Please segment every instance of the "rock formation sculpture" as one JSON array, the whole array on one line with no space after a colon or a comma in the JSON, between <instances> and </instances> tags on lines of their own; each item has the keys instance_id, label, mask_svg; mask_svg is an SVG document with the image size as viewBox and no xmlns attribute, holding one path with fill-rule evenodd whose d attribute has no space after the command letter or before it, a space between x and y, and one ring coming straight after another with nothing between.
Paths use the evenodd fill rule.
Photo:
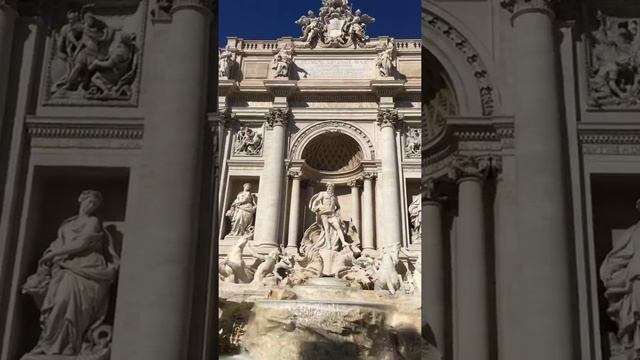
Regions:
<instances>
[{"instance_id":1,"label":"rock formation sculpture","mask_svg":"<svg viewBox=\"0 0 640 360\"><path fill-rule=\"evenodd\" d=\"M226 216L231 220L231 230L227 236L242 236L248 233L248 228L252 225L257 207L257 195L251 192L251 184L246 182L243 186L243 190L237 195L230 208L226 213Z\"/></svg>"},{"instance_id":2,"label":"rock formation sculpture","mask_svg":"<svg viewBox=\"0 0 640 360\"><path fill-rule=\"evenodd\" d=\"M57 237L50 245L38 263L37 272L29 277L21 291L32 296L41 312L41 333L36 345L22 360L32 359L71 358L81 360L105 360L109 358L111 335L111 326L104 323L109 303L109 292L119 267L119 257L114 248L113 240L103 228L102 222L93 214L102 202L102 194L93 190L87 190L80 193L78 214L64 221L59 227Z\"/></svg>"}]
</instances>

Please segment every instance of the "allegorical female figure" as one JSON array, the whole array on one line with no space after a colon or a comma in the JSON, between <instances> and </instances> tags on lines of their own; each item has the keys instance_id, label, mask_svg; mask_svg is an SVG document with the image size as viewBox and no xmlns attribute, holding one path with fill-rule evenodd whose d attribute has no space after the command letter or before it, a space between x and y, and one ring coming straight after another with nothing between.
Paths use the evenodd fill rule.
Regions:
<instances>
[{"instance_id":1,"label":"allegorical female figure","mask_svg":"<svg viewBox=\"0 0 640 360\"><path fill-rule=\"evenodd\" d=\"M243 186L243 190L239 193L226 214L231 220L231 230L227 236L243 236L247 231L248 227L252 225L252 224L257 207L257 195L251 192L251 184L245 183Z\"/></svg>"},{"instance_id":2,"label":"allegorical female figure","mask_svg":"<svg viewBox=\"0 0 640 360\"><path fill-rule=\"evenodd\" d=\"M41 310L41 332L38 342L28 355L63 355L74 356L91 350L97 346L91 342L92 332L102 326L107 311L110 286L115 278L119 264L119 258L114 249L112 240L103 229L101 221L93 214L103 200L99 191L85 190L79 197L79 214L64 221L59 227L57 237L45 252L39 263L38 272L28 278L23 288L23 293L31 294Z\"/></svg>"},{"instance_id":3,"label":"allegorical female figure","mask_svg":"<svg viewBox=\"0 0 640 360\"><path fill-rule=\"evenodd\" d=\"M613 247L604 260L600 268L600 277L606 290L605 295L609 303L607 314L617 324L618 330L614 337L620 347L631 352L636 356L640 355L640 221L629 228L618 238L614 240ZM636 203L636 209L640 212L640 198Z\"/></svg>"}]
</instances>

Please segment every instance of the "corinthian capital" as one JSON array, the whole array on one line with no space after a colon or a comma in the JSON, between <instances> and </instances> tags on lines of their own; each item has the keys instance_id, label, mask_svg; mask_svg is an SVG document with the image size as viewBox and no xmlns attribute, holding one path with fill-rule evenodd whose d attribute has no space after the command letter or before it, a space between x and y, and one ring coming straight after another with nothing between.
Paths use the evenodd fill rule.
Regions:
<instances>
[{"instance_id":1,"label":"corinthian capital","mask_svg":"<svg viewBox=\"0 0 640 360\"><path fill-rule=\"evenodd\" d=\"M378 112L376 123L382 128L389 126L395 128L401 123L402 118L398 111L394 109L381 109Z\"/></svg>"},{"instance_id":2,"label":"corinthian capital","mask_svg":"<svg viewBox=\"0 0 640 360\"><path fill-rule=\"evenodd\" d=\"M452 160L449 169L449 177L455 180L459 180L465 178L474 178L482 180L500 171L501 168L499 159L488 155L479 156L457 155Z\"/></svg>"},{"instance_id":3,"label":"corinthian capital","mask_svg":"<svg viewBox=\"0 0 640 360\"><path fill-rule=\"evenodd\" d=\"M290 120L292 115L289 108L273 108L268 111L265 115L266 119L265 120L269 129L273 129L276 126L282 126L286 128Z\"/></svg>"},{"instance_id":4,"label":"corinthian capital","mask_svg":"<svg viewBox=\"0 0 640 360\"><path fill-rule=\"evenodd\" d=\"M553 9L555 5L560 1L558 0L500 0L502 6L514 14L514 16L519 13L529 11L542 11L549 12L553 13Z\"/></svg>"}]
</instances>

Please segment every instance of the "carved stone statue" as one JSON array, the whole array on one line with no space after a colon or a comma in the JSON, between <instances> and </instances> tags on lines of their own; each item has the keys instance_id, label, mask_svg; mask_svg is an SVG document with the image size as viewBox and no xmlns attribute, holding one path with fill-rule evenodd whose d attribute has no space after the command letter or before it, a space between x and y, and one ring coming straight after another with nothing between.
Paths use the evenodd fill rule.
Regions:
<instances>
[{"instance_id":1,"label":"carved stone statue","mask_svg":"<svg viewBox=\"0 0 640 360\"><path fill-rule=\"evenodd\" d=\"M419 194L413 196L413 200L408 209L410 219L411 227L411 232L412 242L414 243L421 240L421 222L422 218L421 209L422 211L421 195Z\"/></svg>"},{"instance_id":2,"label":"carved stone statue","mask_svg":"<svg viewBox=\"0 0 640 360\"><path fill-rule=\"evenodd\" d=\"M263 285L263 281L268 277L273 276L273 271L275 270L275 266L278 261L279 257L279 251L275 250L266 255L262 255L255 253L250 247L248 249L254 257L262 261L255 272L251 284L258 285Z\"/></svg>"},{"instance_id":3,"label":"carved stone statue","mask_svg":"<svg viewBox=\"0 0 640 360\"><path fill-rule=\"evenodd\" d=\"M366 33L366 24L374 23L375 19L367 15L362 13L360 9L357 9L353 16L351 17L345 25L347 32L348 37L349 37L354 45L354 48L357 48L357 44L364 43L369 40L369 36Z\"/></svg>"},{"instance_id":4,"label":"carved stone statue","mask_svg":"<svg viewBox=\"0 0 640 360\"><path fill-rule=\"evenodd\" d=\"M243 259L243 252L249 241L253 236L253 233L248 233L238 239L238 241L233 246L224 260L219 263L219 277L221 281L232 283L249 283L251 280L250 276L247 271L247 267Z\"/></svg>"},{"instance_id":5,"label":"carved stone statue","mask_svg":"<svg viewBox=\"0 0 640 360\"><path fill-rule=\"evenodd\" d=\"M236 135L236 139L234 152L235 154L254 155L259 155L261 151L263 144L263 140L262 133L251 129L247 127L243 127Z\"/></svg>"},{"instance_id":6,"label":"carved stone statue","mask_svg":"<svg viewBox=\"0 0 640 360\"><path fill-rule=\"evenodd\" d=\"M640 304L640 251L640 221L626 230L619 238L614 240L612 249L604 260L600 268L600 278L606 290L605 296L609 303L607 314L616 323L618 331L610 337L613 343L611 344L612 356L620 356L627 355L629 359L636 358L640 355L640 309L637 304ZM640 198L636 203L636 210L640 211Z\"/></svg>"},{"instance_id":7,"label":"carved stone statue","mask_svg":"<svg viewBox=\"0 0 640 360\"><path fill-rule=\"evenodd\" d=\"M324 28L324 25L320 18L315 16L315 13L312 11L308 11L307 16L303 16L298 19L295 23L302 26L302 30L303 34L302 39L307 45L311 45L315 41L319 39L322 32Z\"/></svg>"},{"instance_id":8,"label":"carved stone statue","mask_svg":"<svg viewBox=\"0 0 640 360\"><path fill-rule=\"evenodd\" d=\"M384 247L381 251L379 258L379 263L377 271L375 275L375 290L388 290L393 296L401 287L403 282L402 277L398 272L396 268L399 262L399 256L400 248L399 244L395 244L391 246Z\"/></svg>"},{"instance_id":9,"label":"carved stone statue","mask_svg":"<svg viewBox=\"0 0 640 360\"><path fill-rule=\"evenodd\" d=\"M224 49L220 51L218 63L218 75L220 79L229 79L232 77L232 73L234 62L234 55L229 49L228 44Z\"/></svg>"},{"instance_id":10,"label":"carved stone statue","mask_svg":"<svg viewBox=\"0 0 640 360\"><path fill-rule=\"evenodd\" d=\"M57 98L74 98L78 97L97 100L128 99L132 97L131 86L137 76L139 59L135 33L125 33L119 28L112 27L96 17L93 12L94 4L89 4L79 8L71 8L66 12L67 22L60 30L55 40L56 54L56 59L64 63L66 70L63 75L55 79L50 92Z\"/></svg>"},{"instance_id":11,"label":"carved stone statue","mask_svg":"<svg viewBox=\"0 0 640 360\"><path fill-rule=\"evenodd\" d=\"M348 0L323 0L318 17L311 11L296 21L296 24L301 25L303 34L302 40L306 46L313 47L317 45L323 47L362 47L370 39L366 34L366 25L372 23L376 20L358 10L353 12Z\"/></svg>"},{"instance_id":12,"label":"carved stone statue","mask_svg":"<svg viewBox=\"0 0 640 360\"><path fill-rule=\"evenodd\" d=\"M290 66L293 61L293 57L291 47L286 46L280 50L274 57L272 65L272 68L274 72L274 78L284 78L289 79L290 70Z\"/></svg>"},{"instance_id":13,"label":"carved stone statue","mask_svg":"<svg viewBox=\"0 0 640 360\"><path fill-rule=\"evenodd\" d=\"M81 360L86 359L106 360L109 356L111 336L111 326L104 324L108 303L110 287L116 276L119 265L119 257L114 249L113 240L103 228L101 221L93 213L102 203L102 196L98 191L86 190L79 195L79 214L64 221L59 227L57 237L50 245L38 263L38 271L28 278L22 289L23 293L31 295L40 309L41 315L41 333L36 346L21 359L49 359L56 356L66 356Z\"/></svg>"},{"instance_id":14,"label":"carved stone statue","mask_svg":"<svg viewBox=\"0 0 640 360\"><path fill-rule=\"evenodd\" d=\"M136 33L122 33L118 43L110 52L108 57L104 60L98 59L89 64L88 71L93 74L86 97L99 99L103 98L110 99L120 98L127 99L132 96L132 92L131 85L135 79L137 68L137 46L135 45L136 37Z\"/></svg>"},{"instance_id":15,"label":"carved stone statue","mask_svg":"<svg viewBox=\"0 0 640 360\"><path fill-rule=\"evenodd\" d=\"M243 190L237 195L229 210L227 211L226 215L231 221L231 230L227 236L242 236L246 234L248 229L252 224L257 207L257 196L255 193L251 193L251 184L245 183L243 186Z\"/></svg>"},{"instance_id":16,"label":"carved stone statue","mask_svg":"<svg viewBox=\"0 0 640 360\"><path fill-rule=\"evenodd\" d=\"M386 45L381 52L377 55L376 66L378 73L379 78L386 78L393 77L392 71L393 69L393 62L394 58L395 46L392 39Z\"/></svg>"},{"instance_id":17,"label":"carved stone statue","mask_svg":"<svg viewBox=\"0 0 640 360\"><path fill-rule=\"evenodd\" d=\"M413 128L408 131L406 138L405 151L407 158L417 158L421 157L421 146L422 142L421 137L421 130L417 128Z\"/></svg>"},{"instance_id":18,"label":"carved stone statue","mask_svg":"<svg viewBox=\"0 0 640 360\"><path fill-rule=\"evenodd\" d=\"M316 223L320 228L321 240L317 243L323 245L321 247L329 249L336 249L347 246L342 226L342 221L340 215L340 205L334 191L335 186L332 184L327 184L326 191L319 192L311 198L309 206L310 210L316 214Z\"/></svg>"},{"instance_id":19,"label":"carved stone statue","mask_svg":"<svg viewBox=\"0 0 640 360\"><path fill-rule=\"evenodd\" d=\"M321 277L324 267L324 261L317 248L311 248L302 256L298 255L294 256L295 263L292 271L290 275L290 285L298 285L303 283L307 280L313 278Z\"/></svg>"},{"instance_id":20,"label":"carved stone statue","mask_svg":"<svg viewBox=\"0 0 640 360\"><path fill-rule=\"evenodd\" d=\"M621 18L605 15L600 11L597 16L597 27L592 33L591 72L589 82L589 90L590 106L596 107L619 108L636 108L640 106L640 33L639 28L640 18Z\"/></svg>"}]
</instances>

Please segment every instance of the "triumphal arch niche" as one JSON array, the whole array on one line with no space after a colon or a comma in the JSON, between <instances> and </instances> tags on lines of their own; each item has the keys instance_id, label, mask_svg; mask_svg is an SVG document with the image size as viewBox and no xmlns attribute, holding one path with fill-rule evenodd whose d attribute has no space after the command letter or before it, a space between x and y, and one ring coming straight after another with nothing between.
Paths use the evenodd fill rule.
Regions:
<instances>
[{"instance_id":1,"label":"triumphal arch niche","mask_svg":"<svg viewBox=\"0 0 640 360\"><path fill-rule=\"evenodd\" d=\"M258 358L304 359L316 344L361 343L370 345L339 349L360 358L378 358L379 352L392 351L391 329L384 326L411 328L420 337L421 161L421 40L397 39L387 36L371 38L366 29L375 25L375 18L344 0L323 0L320 9L290 20L301 26L300 36L258 41L229 37L226 46L219 50L219 82L217 160L220 165L214 235L219 249L217 256L220 287L220 346L228 353L244 349ZM364 306L359 308L371 324L385 333L378 346L367 340L370 334L361 327L352 327L346 314L357 307L355 301ZM292 319L290 330L264 330L283 316ZM395 323L389 314L400 312L412 319Z\"/></svg>"}]
</instances>

